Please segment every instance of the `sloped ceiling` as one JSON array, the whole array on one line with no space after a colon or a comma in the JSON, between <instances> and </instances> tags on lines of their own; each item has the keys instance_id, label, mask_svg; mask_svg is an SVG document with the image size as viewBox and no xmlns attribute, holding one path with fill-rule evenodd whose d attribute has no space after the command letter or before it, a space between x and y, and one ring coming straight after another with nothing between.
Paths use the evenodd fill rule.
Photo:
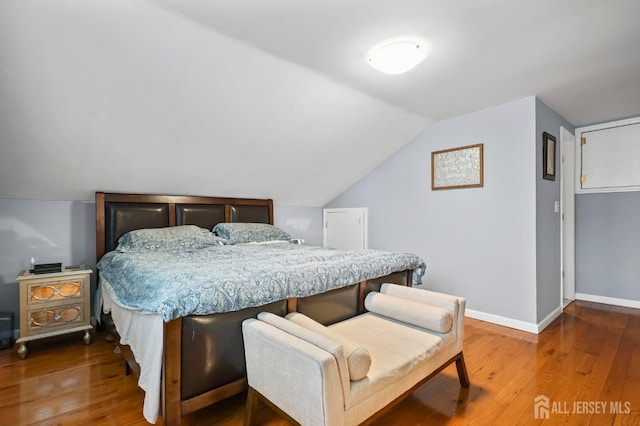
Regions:
<instances>
[{"instance_id":1,"label":"sloped ceiling","mask_svg":"<svg viewBox=\"0 0 640 426\"><path fill-rule=\"evenodd\" d=\"M205 0L153 0L158 4L197 22L276 55L327 75L333 79L412 113L440 120L535 94L576 126L614 119L640 113L640 24L640 3L636 0L618 0L611 2L592 0L461 0L457 1L417 0L382 1L354 0L301 1L297 0L245 0L233 3ZM432 53L419 67L405 75L391 77L372 71L365 61L368 49L381 41L400 36L416 36L431 46Z\"/></svg>"},{"instance_id":2,"label":"sloped ceiling","mask_svg":"<svg viewBox=\"0 0 640 426\"><path fill-rule=\"evenodd\" d=\"M0 198L91 199L95 190L273 198L279 204L322 206L374 168L432 122L534 94L577 126L640 114L640 31L635 23L640 7L637 1L602 2L577 0L553 1L379 1L207 0L3 0L0 5ZM371 46L387 38L413 34L431 45L432 53L423 64L403 76L386 76L369 68L364 55Z\"/></svg>"}]
</instances>

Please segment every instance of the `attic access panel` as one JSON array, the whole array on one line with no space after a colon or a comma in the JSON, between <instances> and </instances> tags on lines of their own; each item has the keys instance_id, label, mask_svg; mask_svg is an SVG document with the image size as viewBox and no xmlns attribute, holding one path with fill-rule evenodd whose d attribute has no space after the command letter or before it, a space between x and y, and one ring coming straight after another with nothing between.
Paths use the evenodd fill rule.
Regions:
<instances>
[{"instance_id":1,"label":"attic access panel","mask_svg":"<svg viewBox=\"0 0 640 426\"><path fill-rule=\"evenodd\" d=\"M639 119L617 122L604 126L594 126L578 130L578 137L580 160L579 190L603 192L632 191L640 191L640 117Z\"/></svg>"}]
</instances>

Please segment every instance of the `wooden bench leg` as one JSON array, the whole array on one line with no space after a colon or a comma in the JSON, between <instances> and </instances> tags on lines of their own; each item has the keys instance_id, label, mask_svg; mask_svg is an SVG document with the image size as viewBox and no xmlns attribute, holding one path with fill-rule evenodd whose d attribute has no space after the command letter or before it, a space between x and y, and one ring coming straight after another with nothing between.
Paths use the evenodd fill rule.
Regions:
<instances>
[{"instance_id":1,"label":"wooden bench leg","mask_svg":"<svg viewBox=\"0 0 640 426\"><path fill-rule=\"evenodd\" d=\"M466 367L464 360L463 354L461 351L456 361L456 366L461 386L465 388L470 388L470 383Z\"/></svg>"},{"instance_id":2,"label":"wooden bench leg","mask_svg":"<svg viewBox=\"0 0 640 426\"><path fill-rule=\"evenodd\" d=\"M246 403L244 421L244 426L254 426L256 421L258 404L259 401L257 392L251 387L248 387L247 399Z\"/></svg>"}]
</instances>

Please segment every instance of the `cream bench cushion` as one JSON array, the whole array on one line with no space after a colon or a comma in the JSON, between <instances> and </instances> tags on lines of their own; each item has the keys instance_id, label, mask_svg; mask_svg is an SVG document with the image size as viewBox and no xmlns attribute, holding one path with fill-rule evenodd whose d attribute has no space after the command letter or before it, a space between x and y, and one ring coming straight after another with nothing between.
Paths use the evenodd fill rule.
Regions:
<instances>
[{"instance_id":1,"label":"cream bench cushion","mask_svg":"<svg viewBox=\"0 0 640 426\"><path fill-rule=\"evenodd\" d=\"M392 320L374 313L366 313L330 326L331 330L357 342L368 349L371 354L371 366L366 377L358 381L351 381L350 393L345 402L345 407L349 409L378 394L401 394L423 378L431 365L433 356L447 344L451 344L454 340L424 330L419 327ZM373 398L369 403L376 407L379 398Z\"/></svg>"}]
</instances>

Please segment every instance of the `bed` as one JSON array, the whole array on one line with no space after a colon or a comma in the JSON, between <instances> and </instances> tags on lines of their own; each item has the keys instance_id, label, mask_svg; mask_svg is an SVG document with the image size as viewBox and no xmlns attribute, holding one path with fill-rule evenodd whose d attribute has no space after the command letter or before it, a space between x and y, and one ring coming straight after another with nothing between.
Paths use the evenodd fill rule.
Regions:
<instances>
[{"instance_id":1,"label":"bed","mask_svg":"<svg viewBox=\"0 0 640 426\"><path fill-rule=\"evenodd\" d=\"M154 422L160 400L164 423L168 425L180 424L182 416L246 390L244 354L240 325L244 319L254 317L263 310L282 315L295 310L326 324L331 324L364 312L363 300L367 293L378 289L383 282L410 286L425 271L423 262L419 267L385 268L363 274L358 267L341 275L353 277L333 286L314 286L300 290L288 285L279 293L278 284L260 297L253 297L255 291L244 289L245 296L228 306L216 307L219 303L195 301L190 308L184 301L160 304L164 307L158 311L148 305L134 307L115 290L117 273L107 279L99 274L99 287L104 295L105 310L111 313L103 318L106 326L116 337L117 348L126 360L127 371L132 370L140 376L139 384L146 391L144 414L147 421ZM219 224L273 224L273 202L269 199L255 199L106 193L96 192L96 260L103 266L111 259L128 255L115 252L120 238L130 231L191 225L210 230ZM284 256L292 256L316 249L285 242L276 241L259 247L239 244L235 247L205 248L210 251L236 258L253 258L268 250L284 252ZM161 337L149 339L156 347L146 343L142 345L134 339L141 334L151 334L153 329ZM148 365L155 365L157 370L149 369ZM317 250L310 254L319 258ZM152 294L154 290L145 290L146 294ZM230 298L226 294L217 299ZM143 368L138 361L144 359ZM165 261L156 259L159 265ZM304 271L300 265L298 272Z\"/></svg>"}]
</instances>

